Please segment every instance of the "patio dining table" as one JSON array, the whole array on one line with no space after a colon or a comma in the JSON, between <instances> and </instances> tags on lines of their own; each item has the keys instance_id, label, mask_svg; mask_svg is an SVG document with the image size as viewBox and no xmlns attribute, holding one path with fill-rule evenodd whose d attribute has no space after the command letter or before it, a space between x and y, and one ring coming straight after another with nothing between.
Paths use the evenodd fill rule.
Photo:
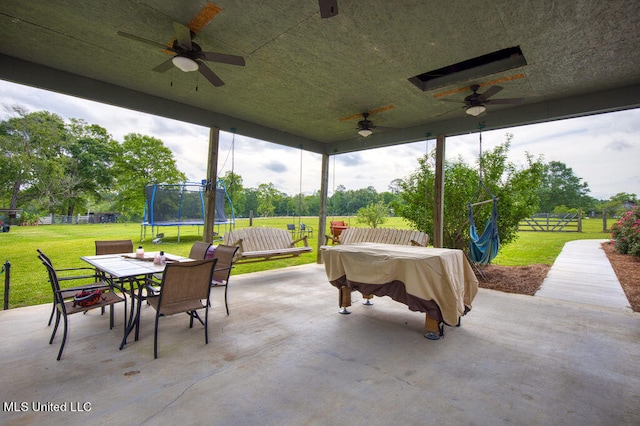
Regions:
<instances>
[{"instance_id":1,"label":"patio dining table","mask_svg":"<svg viewBox=\"0 0 640 426\"><path fill-rule=\"evenodd\" d=\"M138 258L135 253L130 253L99 255L82 256L81 259L89 264L104 275L104 279L113 286L120 289L124 292L128 292L131 299L131 307L120 348L123 348L131 331L137 326L140 312L136 307L134 301L136 294L136 289L140 292L143 286L149 284L152 278L156 274L160 274L165 270L165 265L158 265L153 262L154 257L159 252L146 252L142 258ZM165 253L167 262L179 262L192 261L193 259L177 255ZM138 339L137 332L134 340Z\"/></svg>"}]
</instances>

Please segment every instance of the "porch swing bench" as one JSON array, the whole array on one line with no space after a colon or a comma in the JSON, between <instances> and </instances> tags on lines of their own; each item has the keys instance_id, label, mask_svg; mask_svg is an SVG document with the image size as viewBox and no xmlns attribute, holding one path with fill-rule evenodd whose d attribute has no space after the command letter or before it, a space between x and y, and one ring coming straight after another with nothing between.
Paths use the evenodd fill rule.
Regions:
<instances>
[{"instance_id":1,"label":"porch swing bench","mask_svg":"<svg viewBox=\"0 0 640 426\"><path fill-rule=\"evenodd\" d=\"M325 234L325 245L328 245L330 240L334 244L352 244L368 242L399 245L420 246L427 247L429 240L429 236L421 231L402 229L376 228L367 228L349 227L341 232L339 239Z\"/></svg>"},{"instance_id":2,"label":"porch swing bench","mask_svg":"<svg viewBox=\"0 0 640 426\"><path fill-rule=\"evenodd\" d=\"M297 239L293 240L290 233L287 230L275 228L261 228L245 228L230 231L224 234L224 244L239 247L234 262L235 264L257 262L297 257L304 253L312 252L314 250L308 245L307 235ZM295 245L302 242L302 246Z\"/></svg>"}]
</instances>

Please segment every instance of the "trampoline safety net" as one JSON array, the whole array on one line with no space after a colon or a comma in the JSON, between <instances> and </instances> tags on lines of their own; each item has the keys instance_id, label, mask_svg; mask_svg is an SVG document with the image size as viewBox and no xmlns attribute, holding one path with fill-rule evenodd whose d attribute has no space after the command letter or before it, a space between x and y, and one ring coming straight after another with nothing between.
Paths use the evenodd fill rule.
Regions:
<instances>
[{"instance_id":1,"label":"trampoline safety net","mask_svg":"<svg viewBox=\"0 0 640 426\"><path fill-rule=\"evenodd\" d=\"M173 226L197 226L204 225L205 211L205 189L200 183L183 183L179 184L158 184L146 186L145 191L146 197L142 227L152 226L152 234L154 227ZM225 202L229 201L224 186L216 185L216 207L214 224L218 225L231 223L227 218L225 211Z\"/></svg>"}]
</instances>

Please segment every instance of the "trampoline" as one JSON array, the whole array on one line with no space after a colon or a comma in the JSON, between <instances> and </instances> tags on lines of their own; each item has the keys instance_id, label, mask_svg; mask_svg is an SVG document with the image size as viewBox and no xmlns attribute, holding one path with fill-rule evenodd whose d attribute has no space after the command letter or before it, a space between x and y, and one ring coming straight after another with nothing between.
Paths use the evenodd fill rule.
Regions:
<instances>
[{"instance_id":1,"label":"trampoline","mask_svg":"<svg viewBox=\"0 0 640 426\"><path fill-rule=\"evenodd\" d=\"M197 226L200 235L200 226L204 226L205 210L205 198L206 188L203 183L186 182L178 184L157 184L145 186L145 198L144 217L141 227L140 242L144 241L146 237L147 227L151 227L154 243L160 243L164 235L160 236L160 228L173 227L177 228L177 239L180 243L180 227L185 226ZM228 226L235 224L234 211L223 180L219 179L216 184L216 204L214 224L218 228L223 225ZM226 203L229 203L231 218L227 217L225 210Z\"/></svg>"}]
</instances>

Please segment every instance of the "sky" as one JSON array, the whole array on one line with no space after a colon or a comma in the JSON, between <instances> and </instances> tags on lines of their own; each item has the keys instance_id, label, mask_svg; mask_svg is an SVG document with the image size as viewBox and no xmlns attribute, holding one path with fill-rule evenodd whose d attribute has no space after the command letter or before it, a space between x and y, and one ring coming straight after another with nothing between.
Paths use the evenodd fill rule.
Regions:
<instances>
[{"instance_id":1,"label":"sky","mask_svg":"<svg viewBox=\"0 0 640 426\"><path fill-rule=\"evenodd\" d=\"M588 184L591 196L597 199L607 199L620 192L640 195L640 108L618 112L492 131L482 132L482 150L486 151L505 141L507 132L513 135L509 158L516 165L525 165L527 152L536 157L542 156L544 162L559 161L572 169L574 174ZM206 177L209 132L208 128L34 88L0 80L0 121L12 116L10 106L21 105L31 112L45 110L59 115L66 121L72 118L84 119L87 123L101 125L120 143L128 133L138 133L158 138L172 151L178 167L192 181L199 182ZM219 177L231 170L242 177L244 187L256 188L262 183L271 183L279 190L291 196L301 193L311 194L320 189L321 155L221 131L219 145ZM339 185L355 190L372 186L379 192L388 191L389 185L394 179L407 177L418 168L418 158L433 149L435 140L419 142L332 156L329 165L329 196ZM479 134L475 133L446 139L446 159L453 160L461 156L469 165L476 165L479 151Z\"/></svg>"}]
</instances>

